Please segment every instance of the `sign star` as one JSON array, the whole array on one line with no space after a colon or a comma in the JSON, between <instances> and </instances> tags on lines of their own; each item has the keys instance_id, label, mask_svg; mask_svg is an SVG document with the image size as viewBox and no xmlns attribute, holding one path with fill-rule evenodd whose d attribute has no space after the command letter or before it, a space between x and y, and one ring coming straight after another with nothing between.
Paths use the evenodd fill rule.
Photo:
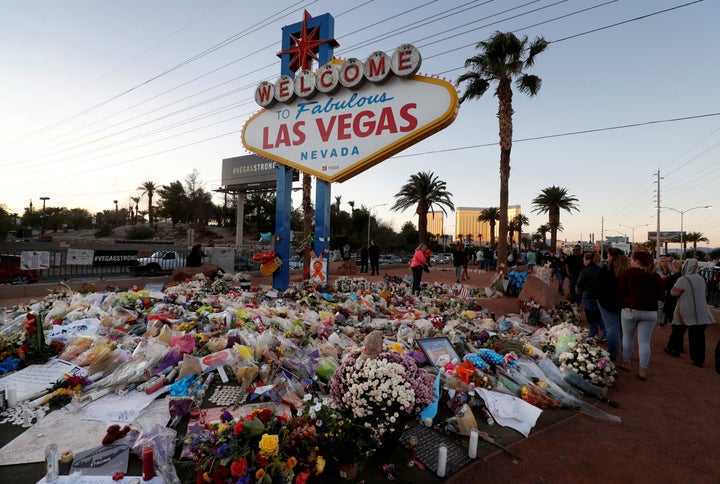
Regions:
<instances>
[{"instance_id":1,"label":"sign star","mask_svg":"<svg viewBox=\"0 0 720 484\"><path fill-rule=\"evenodd\" d=\"M311 69L313 60L319 61L317 54L320 46L327 43L334 47L339 45L333 38L327 39L319 39L320 31L320 27L318 26L308 30L308 21L312 18L309 12L305 11L300 31L290 35L291 40L295 45L278 53L278 57L285 55L290 55L290 70L296 72L301 69Z\"/></svg>"}]
</instances>

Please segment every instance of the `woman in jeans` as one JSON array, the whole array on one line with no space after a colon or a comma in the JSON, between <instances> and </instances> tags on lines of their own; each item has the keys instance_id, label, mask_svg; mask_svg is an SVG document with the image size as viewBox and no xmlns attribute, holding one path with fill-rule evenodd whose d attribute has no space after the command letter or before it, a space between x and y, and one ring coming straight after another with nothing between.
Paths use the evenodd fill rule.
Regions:
<instances>
[{"instance_id":1,"label":"woman in jeans","mask_svg":"<svg viewBox=\"0 0 720 484\"><path fill-rule=\"evenodd\" d=\"M652 333L658 317L658 302L664 299L664 286L660 276L656 273L652 256L648 252L640 251L633 251L630 261L630 268L620 275L618 290L622 301L621 320L623 335L622 347L624 363L629 366L632 356L635 332L638 336L639 367L638 378L643 381L647 380L647 370L649 363L651 350L650 345Z\"/></svg>"},{"instance_id":2,"label":"woman in jeans","mask_svg":"<svg viewBox=\"0 0 720 484\"><path fill-rule=\"evenodd\" d=\"M612 361L616 362L619 354L622 333L621 328L620 317L622 302L618 292L618 283L620 275L629 268L629 262L625 253L620 249L613 247L607 250L608 267L600 272L596 284L596 293L598 301L598 305L605 327L609 353ZM623 366L618 364L619 369L627 369Z\"/></svg>"}]
</instances>

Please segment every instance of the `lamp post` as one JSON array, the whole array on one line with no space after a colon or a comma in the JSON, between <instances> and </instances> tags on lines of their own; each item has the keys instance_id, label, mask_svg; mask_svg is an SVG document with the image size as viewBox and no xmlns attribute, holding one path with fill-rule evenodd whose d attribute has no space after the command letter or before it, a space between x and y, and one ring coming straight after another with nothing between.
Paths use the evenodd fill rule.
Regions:
<instances>
[{"instance_id":1,"label":"lamp post","mask_svg":"<svg viewBox=\"0 0 720 484\"><path fill-rule=\"evenodd\" d=\"M384 204L380 204L370 207L368 210L368 222L367 243L368 248L370 245L370 230L372 214L372 210L378 207L387 205L387 203L382 203Z\"/></svg>"},{"instance_id":2,"label":"lamp post","mask_svg":"<svg viewBox=\"0 0 720 484\"><path fill-rule=\"evenodd\" d=\"M445 228L443 228L443 250L444 254L446 252L447 244L447 240L445 232ZM451 225L446 228L448 229L454 228L457 226L455 225Z\"/></svg>"},{"instance_id":3,"label":"lamp post","mask_svg":"<svg viewBox=\"0 0 720 484\"><path fill-rule=\"evenodd\" d=\"M116 227L120 226L119 225L119 217L118 204L118 200L113 200L114 205L115 203L116 219Z\"/></svg>"},{"instance_id":4,"label":"lamp post","mask_svg":"<svg viewBox=\"0 0 720 484\"><path fill-rule=\"evenodd\" d=\"M42 212L42 217L41 232L41 236L43 236L45 232L45 215L46 201L50 199L49 197L41 197L39 198L43 201Z\"/></svg>"},{"instance_id":5,"label":"lamp post","mask_svg":"<svg viewBox=\"0 0 720 484\"><path fill-rule=\"evenodd\" d=\"M684 213L697 209L711 209L713 205L707 205L703 206L698 206L694 207L684 210L679 210L669 207L661 207L659 208L668 209L674 211L680 214L680 243L681 249L680 260L683 260L684 256L684 238L683 223Z\"/></svg>"},{"instance_id":6,"label":"lamp post","mask_svg":"<svg viewBox=\"0 0 720 484\"><path fill-rule=\"evenodd\" d=\"M623 227L630 228L632 231L632 247L634 251L635 241L634 232L636 228L649 226L651 224L643 224L635 226L630 226L621 224L617 224L618 227Z\"/></svg>"}]
</instances>

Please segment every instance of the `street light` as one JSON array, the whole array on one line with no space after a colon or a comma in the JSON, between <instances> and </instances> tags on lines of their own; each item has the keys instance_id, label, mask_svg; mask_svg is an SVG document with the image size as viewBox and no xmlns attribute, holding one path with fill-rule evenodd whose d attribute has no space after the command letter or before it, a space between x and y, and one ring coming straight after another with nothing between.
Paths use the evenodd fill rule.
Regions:
<instances>
[{"instance_id":1,"label":"street light","mask_svg":"<svg viewBox=\"0 0 720 484\"><path fill-rule=\"evenodd\" d=\"M711 209L713 205L708 205L704 206L699 206L693 207L689 209L683 210L679 210L669 207L659 207L663 209L668 209L676 212L680 214L681 219L680 232L680 243L681 249L680 260L683 260L684 256L684 244L683 219L684 213L697 209Z\"/></svg>"},{"instance_id":2,"label":"street light","mask_svg":"<svg viewBox=\"0 0 720 484\"><path fill-rule=\"evenodd\" d=\"M368 248L370 245L370 229L372 214L372 210L378 207L387 205L387 203L382 203L384 204L380 204L370 207L368 210L368 216L369 214L368 222L367 243Z\"/></svg>"},{"instance_id":3,"label":"street light","mask_svg":"<svg viewBox=\"0 0 720 484\"><path fill-rule=\"evenodd\" d=\"M634 226L630 226L621 224L617 224L618 227L623 227L630 228L632 231L632 245L633 251L635 246L635 241L634 232L636 228L649 226L651 224L645 224Z\"/></svg>"},{"instance_id":4,"label":"street light","mask_svg":"<svg viewBox=\"0 0 720 484\"><path fill-rule=\"evenodd\" d=\"M443 245L444 243L443 250L444 248L443 252L446 252L447 244L447 236L445 233L445 229L443 229ZM454 228L457 226L455 225L451 225L446 228L448 229Z\"/></svg>"},{"instance_id":5,"label":"street light","mask_svg":"<svg viewBox=\"0 0 720 484\"><path fill-rule=\"evenodd\" d=\"M119 217L118 204L118 200L113 200L114 205L115 203L116 217L116 227L120 226L119 225Z\"/></svg>"},{"instance_id":6,"label":"street light","mask_svg":"<svg viewBox=\"0 0 720 484\"><path fill-rule=\"evenodd\" d=\"M41 232L41 236L43 236L45 232L45 215L46 201L50 199L49 197L41 197L39 198L43 201L42 212L42 219Z\"/></svg>"}]
</instances>

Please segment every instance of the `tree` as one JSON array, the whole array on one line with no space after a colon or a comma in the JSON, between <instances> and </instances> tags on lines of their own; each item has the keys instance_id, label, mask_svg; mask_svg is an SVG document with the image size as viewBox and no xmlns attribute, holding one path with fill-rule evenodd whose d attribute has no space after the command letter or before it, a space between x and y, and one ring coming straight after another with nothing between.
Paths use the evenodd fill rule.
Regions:
<instances>
[{"instance_id":1,"label":"tree","mask_svg":"<svg viewBox=\"0 0 720 484\"><path fill-rule=\"evenodd\" d=\"M689 241L693 244L693 258L697 258L697 242L709 242L709 239L701 232L689 232L684 235L684 242L685 246ZM686 246L683 249L683 255L686 251Z\"/></svg>"},{"instance_id":2,"label":"tree","mask_svg":"<svg viewBox=\"0 0 720 484\"><path fill-rule=\"evenodd\" d=\"M490 247L493 248L495 244L495 226L500 217L499 209L496 207L490 207L482 210L480 214L476 219L480 222L488 223L490 227Z\"/></svg>"},{"instance_id":3,"label":"tree","mask_svg":"<svg viewBox=\"0 0 720 484\"><path fill-rule=\"evenodd\" d=\"M136 189L142 190L142 194L148 196L148 216L149 224L153 226L154 220L154 215L152 203L154 195L158 187L151 181L145 181Z\"/></svg>"},{"instance_id":4,"label":"tree","mask_svg":"<svg viewBox=\"0 0 720 484\"><path fill-rule=\"evenodd\" d=\"M178 223L187 221L188 198L181 182L177 180L168 185L164 185L157 190L157 192L160 198L158 202L157 212L160 216L171 220L173 228ZM138 210L137 215L140 215Z\"/></svg>"},{"instance_id":5,"label":"tree","mask_svg":"<svg viewBox=\"0 0 720 484\"><path fill-rule=\"evenodd\" d=\"M523 226L529 225L529 221L528 217L518 212L509 223L508 226L509 237L511 245L512 245L514 234L516 231L518 234L518 247L520 246L520 242L522 231Z\"/></svg>"},{"instance_id":6,"label":"tree","mask_svg":"<svg viewBox=\"0 0 720 484\"><path fill-rule=\"evenodd\" d=\"M560 209L565 210L571 214L573 210L580 211L576 205L578 201L577 198L567 193L567 189L553 185L542 190L540 194L531 202L534 207L532 211L535 213L547 213L550 218L548 224L551 232L551 250L556 251L557 233L560 226Z\"/></svg>"},{"instance_id":7,"label":"tree","mask_svg":"<svg viewBox=\"0 0 720 484\"><path fill-rule=\"evenodd\" d=\"M137 222L137 218L139 214L139 204L141 197L130 197L130 198L135 204L135 208L132 223L134 226Z\"/></svg>"},{"instance_id":8,"label":"tree","mask_svg":"<svg viewBox=\"0 0 720 484\"><path fill-rule=\"evenodd\" d=\"M0 240L5 240L12 229L15 225L14 220L17 214L11 214L8 209L4 205L0 205Z\"/></svg>"},{"instance_id":9,"label":"tree","mask_svg":"<svg viewBox=\"0 0 720 484\"><path fill-rule=\"evenodd\" d=\"M535 57L546 49L548 43L543 37L538 37L529 45L527 37L520 39L512 33L497 32L488 40L477 43L476 48L482 49L481 53L466 60L465 67L472 69L458 77L458 85L467 82L466 90L460 98L460 102L481 97L488 89L492 83L497 83L495 94L498 99L498 113L500 145L500 206L498 260L507 260L507 241L505 236L508 230L508 208L510 165L510 155L512 146L513 126L512 84L514 80L517 90L531 96L536 95L541 86L541 79L534 75L529 75L524 71L534 65Z\"/></svg>"},{"instance_id":10,"label":"tree","mask_svg":"<svg viewBox=\"0 0 720 484\"><path fill-rule=\"evenodd\" d=\"M394 197L396 201L390 210L397 211L403 211L411 207L416 206L415 212L418 216L418 238L420 243L427 243L427 214L437 208L447 215L446 208L454 211L454 205L450 198L453 194L446 190L446 182L440 180L431 172L420 172L413 175Z\"/></svg>"},{"instance_id":11,"label":"tree","mask_svg":"<svg viewBox=\"0 0 720 484\"><path fill-rule=\"evenodd\" d=\"M536 230L536 234L540 235L540 240L542 243L542 248L545 248L546 244L546 235L550 230L550 226L547 224L541 224Z\"/></svg>"}]
</instances>

